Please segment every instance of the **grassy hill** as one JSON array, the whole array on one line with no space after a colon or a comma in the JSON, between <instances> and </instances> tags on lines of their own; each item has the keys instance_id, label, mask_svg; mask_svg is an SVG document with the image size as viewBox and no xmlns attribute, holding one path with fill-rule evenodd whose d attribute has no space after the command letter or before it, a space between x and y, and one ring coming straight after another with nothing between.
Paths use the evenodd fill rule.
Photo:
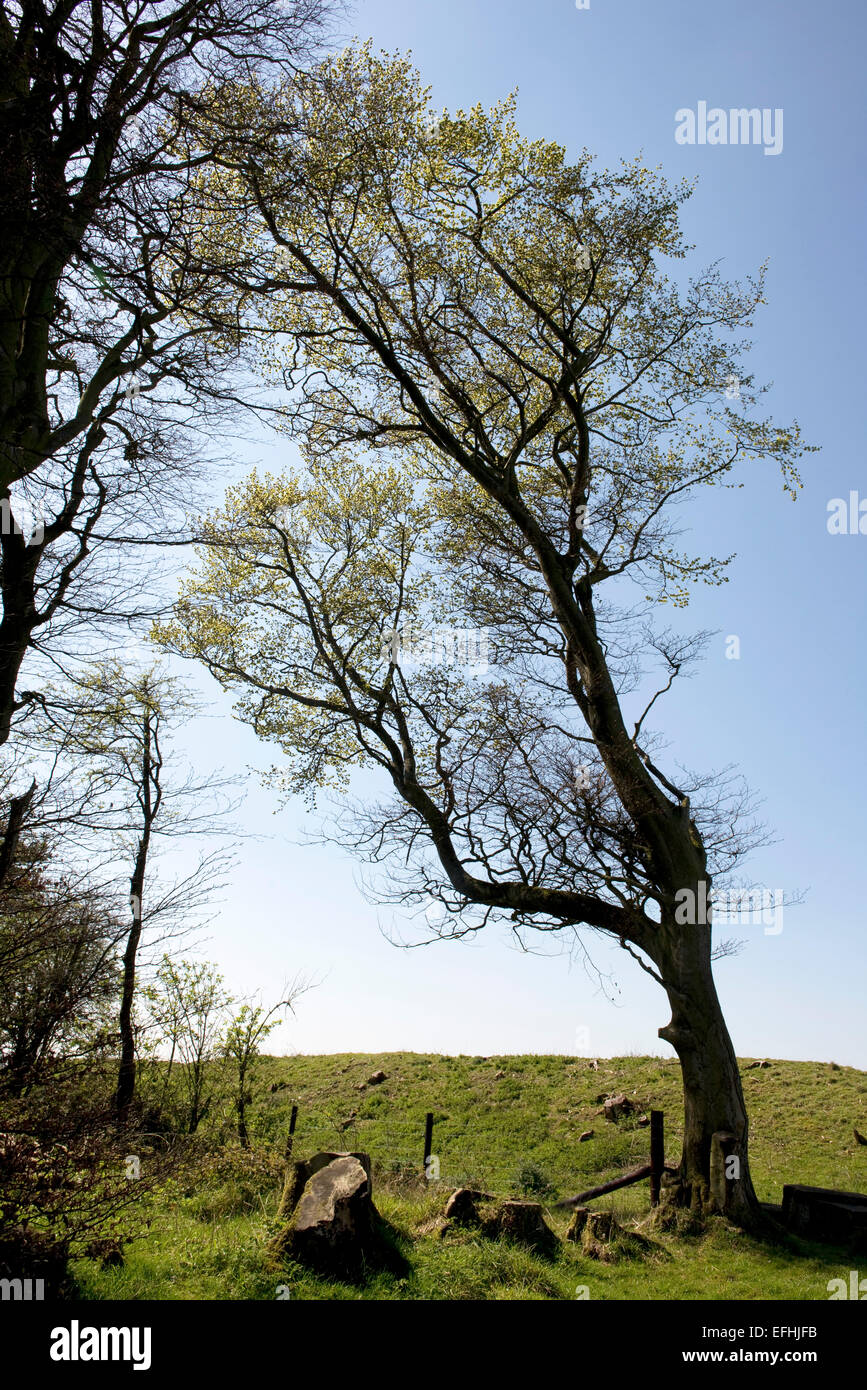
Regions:
<instances>
[{"instance_id":1,"label":"grassy hill","mask_svg":"<svg viewBox=\"0 0 867 1390\"><path fill-rule=\"evenodd\" d=\"M82 1296L90 1298L274 1298L279 1282L296 1298L572 1299L579 1284L602 1299L827 1299L827 1280L845 1274L853 1261L843 1252L795 1241L786 1247L763 1244L716 1220L703 1235L653 1235L657 1250L649 1257L601 1265L570 1244L549 1261L518 1246L469 1234L440 1239L430 1226L454 1186L471 1182L499 1195L531 1195L546 1204L607 1180L647 1158L649 1138L638 1119L653 1107L666 1113L666 1157L674 1162L680 1149L680 1069L675 1061L641 1056L598 1060L557 1056L454 1057L393 1053L270 1058L263 1063L264 1088L254 1116L254 1152L248 1156L231 1147L203 1157L197 1173L159 1188L144 1202L147 1231L128 1246L123 1269L103 1270L93 1261L77 1261L74 1270ZM283 1152L292 1104L299 1107L293 1153L302 1158L321 1148L368 1151L374 1161L374 1197L408 1263L407 1275L378 1274L359 1287L321 1281L294 1265L276 1277L263 1260L263 1244L273 1232ZM752 1177L761 1200L778 1202L787 1181L867 1191L867 1150L854 1141L853 1126L867 1132L867 1074L831 1063L777 1061L752 1069L747 1058L741 1064L750 1119ZM594 1208L614 1210L625 1224L648 1214L648 1185L639 1184L595 1201ZM600 1114L602 1096L625 1091L636 1107L635 1118L613 1125ZM426 1182L421 1175L425 1113L435 1114L432 1151L440 1162L440 1181ZM548 1211L549 1223L562 1236L569 1215ZM377 1070L386 1074L381 1084L367 1083Z\"/></svg>"}]
</instances>

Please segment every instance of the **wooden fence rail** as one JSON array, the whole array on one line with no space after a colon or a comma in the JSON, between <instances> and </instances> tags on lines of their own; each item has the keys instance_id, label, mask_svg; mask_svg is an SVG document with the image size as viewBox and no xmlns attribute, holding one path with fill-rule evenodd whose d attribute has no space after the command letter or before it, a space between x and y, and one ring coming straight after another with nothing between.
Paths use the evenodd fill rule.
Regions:
<instances>
[{"instance_id":1,"label":"wooden fence rail","mask_svg":"<svg viewBox=\"0 0 867 1390\"><path fill-rule=\"evenodd\" d=\"M635 1169L619 1178L586 1190L572 1197L554 1204L556 1209L571 1208L581 1205L585 1202L632 1184L649 1179L650 1185L651 1205L656 1206L659 1202L662 1172L666 1171L675 1172L675 1168L666 1166L664 1162L664 1116L662 1111L650 1111L650 1145L651 1151L650 1162Z\"/></svg>"}]
</instances>

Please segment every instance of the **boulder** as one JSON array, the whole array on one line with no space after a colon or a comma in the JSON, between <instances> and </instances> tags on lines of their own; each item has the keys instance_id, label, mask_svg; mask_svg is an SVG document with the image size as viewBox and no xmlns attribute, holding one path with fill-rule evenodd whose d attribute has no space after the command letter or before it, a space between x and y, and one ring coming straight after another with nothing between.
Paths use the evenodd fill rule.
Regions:
<instances>
[{"instance_id":1,"label":"boulder","mask_svg":"<svg viewBox=\"0 0 867 1390\"><path fill-rule=\"evenodd\" d=\"M580 1143L587 1142L595 1136L595 1132L591 1129L583 1132L579 1135L578 1142Z\"/></svg>"},{"instance_id":2,"label":"boulder","mask_svg":"<svg viewBox=\"0 0 867 1390\"><path fill-rule=\"evenodd\" d=\"M290 1218L296 1207L309 1180L319 1171L338 1159L350 1157L356 1159L362 1166L369 1182L371 1178L371 1163L369 1155L359 1152L333 1152L323 1151L313 1155L310 1159L297 1161L289 1165L278 1211L278 1218Z\"/></svg>"},{"instance_id":3,"label":"boulder","mask_svg":"<svg viewBox=\"0 0 867 1390\"><path fill-rule=\"evenodd\" d=\"M489 1194L474 1189L462 1188L452 1193L446 1205L443 1222L438 1225L439 1234L445 1236L456 1227L477 1229L483 1235L491 1238L504 1237L525 1243L539 1253L551 1255L559 1244L556 1234L546 1223L539 1203L514 1199L499 1201Z\"/></svg>"},{"instance_id":4,"label":"boulder","mask_svg":"<svg viewBox=\"0 0 867 1390\"><path fill-rule=\"evenodd\" d=\"M315 1159L329 1159L325 1164L316 1168L307 1179L288 1224L272 1245L272 1252L282 1260L290 1257L323 1275L352 1278L360 1274L365 1264L375 1258L379 1245L375 1223L378 1218L372 1199L369 1160L365 1163L366 1155L321 1155Z\"/></svg>"},{"instance_id":5,"label":"boulder","mask_svg":"<svg viewBox=\"0 0 867 1390\"><path fill-rule=\"evenodd\" d=\"M380 1069L367 1078L367 1085L378 1085L387 1080L387 1076L385 1072Z\"/></svg>"}]
</instances>

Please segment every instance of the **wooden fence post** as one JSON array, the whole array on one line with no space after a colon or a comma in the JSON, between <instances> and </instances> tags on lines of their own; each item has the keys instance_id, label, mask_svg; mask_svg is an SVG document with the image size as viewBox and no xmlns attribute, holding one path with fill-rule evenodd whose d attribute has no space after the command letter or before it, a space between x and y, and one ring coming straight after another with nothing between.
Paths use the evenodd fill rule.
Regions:
<instances>
[{"instance_id":1,"label":"wooden fence post","mask_svg":"<svg viewBox=\"0 0 867 1390\"><path fill-rule=\"evenodd\" d=\"M433 1112L427 1112L425 1122L423 1170L426 1178L428 1175L428 1169L432 1146L432 1137L434 1117Z\"/></svg>"},{"instance_id":2,"label":"wooden fence post","mask_svg":"<svg viewBox=\"0 0 867 1390\"><path fill-rule=\"evenodd\" d=\"M664 1117L663 1112L656 1110L650 1110L650 1161L651 1165L650 1184L650 1195L651 1205L655 1207L659 1204L661 1178L664 1168Z\"/></svg>"},{"instance_id":3,"label":"wooden fence post","mask_svg":"<svg viewBox=\"0 0 867 1390\"><path fill-rule=\"evenodd\" d=\"M293 1105L291 1111L288 1135L286 1146L285 1155L287 1162L291 1159L293 1147L293 1140L296 1124L298 1109L297 1105Z\"/></svg>"},{"instance_id":4,"label":"wooden fence post","mask_svg":"<svg viewBox=\"0 0 867 1390\"><path fill-rule=\"evenodd\" d=\"M737 1142L736 1137L728 1132L722 1131L713 1133L711 1144L710 1167L709 1171L711 1200L713 1208L722 1213L727 1212L729 1199L729 1187L728 1160ZM739 1159L736 1164L736 1172L739 1172Z\"/></svg>"}]
</instances>

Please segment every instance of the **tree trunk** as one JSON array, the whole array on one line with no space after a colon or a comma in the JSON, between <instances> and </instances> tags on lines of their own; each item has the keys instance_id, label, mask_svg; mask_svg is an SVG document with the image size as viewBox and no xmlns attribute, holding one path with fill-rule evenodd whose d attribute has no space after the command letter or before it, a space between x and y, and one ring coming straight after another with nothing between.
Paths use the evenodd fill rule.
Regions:
<instances>
[{"instance_id":1,"label":"tree trunk","mask_svg":"<svg viewBox=\"0 0 867 1390\"><path fill-rule=\"evenodd\" d=\"M123 978L119 1025L121 1040L121 1053L115 1101L115 1114L120 1126L127 1122L134 1095L136 1078L135 1043L132 1018L135 994L137 953L142 931L143 898L151 833L161 802L159 779L160 761L150 706L144 705L141 724L141 778L136 790L142 811L142 832L139 839L133 871L130 881L130 901L132 920L123 959Z\"/></svg>"},{"instance_id":2,"label":"tree trunk","mask_svg":"<svg viewBox=\"0 0 867 1390\"><path fill-rule=\"evenodd\" d=\"M1 889L12 868L18 848L22 827L37 789L37 783L34 778L27 792L10 800L6 828L0 841L0 887ZM0 720L0 744L4 741L2 730L2 720Z\"/></svg>"},{"instance_id":3,"label":"tree trunk","mask_svg":"<svg viewBox=\"0 0 867 1390\"><path fill-rule=\"evenodd\" d=\"M2 559L0 578L0 597L3 603L0 618L0 746L9 740L16 703L16 687L24 658L28 650L37 617L35 581L38 563L43 549L42 545L30 546L21 533L12 527L8 489L0 497L0 552Z\"/></svg>"},{"instance_id":4,"label":"tree trunk","mask_svg":"<svg viewBox=\"0 0 867 1390\"><path fill-rule=\"evenodd\" d=\"M115 1101L115 1112L119 1125L127 1122L135 1091L136 1070L133 1016L136 982L137 953L142 931L142 903L150 835L150 822L146 816L144 833L139 841L134 870L130 881L132 921L123 956L123 974L119 1024L121 1051Z\"/></svg>"},{"instance_id":5,"label":"tree trunk","mask_svg":"<svg viewBox=\"0 0 867 1390\"><path fill-rule=\"evenodd\" d=\"M679 1176L673 1191L668 1196L680 1205L687 1205L698 1215L720 1211L743 1227L757 1227L765 1222L752 1185L748 1159L748 1122L737 1060L718 999L712 973L710 925L674 926L665 948L660 954L660 965L672 1012L671 1020L658 1034L675 1048L681 1065L684 1095L684 1134Z\"/></svg>"},{"instance_id":6,"label":"tree trunk","mask_svg":"<svg viewBox=\"0 0 867 1390\"><path fill-rule=\"evenodd\" d=\"M125 1123L128 1118L135 1090L135 1044L132 1018L135 993L137 952L141 934L141 893L132 895L133 907L133 922L128 936L123 958L123 976L119 1023L121 1050L115 1101L115 1112L119 1123Z\"/></svg>"}]
</instances>

